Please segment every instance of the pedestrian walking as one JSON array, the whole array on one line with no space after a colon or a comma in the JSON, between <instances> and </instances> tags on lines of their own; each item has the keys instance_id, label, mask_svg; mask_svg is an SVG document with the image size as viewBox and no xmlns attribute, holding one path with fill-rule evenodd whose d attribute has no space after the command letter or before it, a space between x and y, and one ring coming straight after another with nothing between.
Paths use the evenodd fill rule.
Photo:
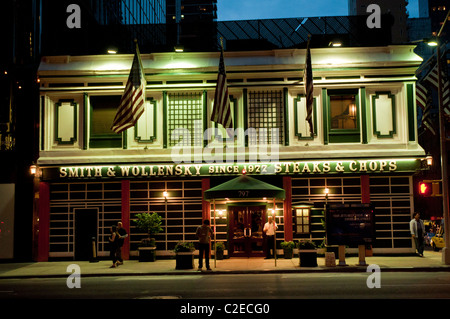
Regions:
<instances>
[{"instance_id":1,"label":"pedestrian walking","mask_svg":"<svg viewBox=\"0 0 450 319\"><path fill-rule=\"evenodd\" d=\"M117 261L118 261L119 235L117 231L117 227L115 225L111 226L111 234L109 238L110 246L110 257L112 261L112 266L109 268L114 268L118 266Z\"/></svg>"},{"instance_id":2,"label":"pedestrian walking","mask_svg":"<svg viewBox=\"0 0 450 319\"><path fill-rule=\"evenodd\" d=\"M213 234L213 232L210 226L210 221L206 219L205 219L202 225L197 228L196 235L198 237L199 241L199 263L198 270L201 270L203 265L203 253L204 255L206 267L207 270L211 270L209 261L210 253L210 241Z\"/></svg>"},{"instance_id":3,"label":"pedestrian walking","mask_svg":"<svg viewBox=\"0 0 450 319\"><path fill-rule=\"evenodd\" d=\"M118 248L117 257L118 261L116 262L120 265L124 264L123 263L122 252L122 248L126 237L127 238L128 237L128 233L127 232L123 226L122 222L118 222L117 228L117 232L119 236L118 241Z\"/></svg>"},{"instance_id":4,"label":"pedestrian walking","mask_svg":"<svg viewBox=\"0 0 450 319\"><path fill-rule=\"evenodd\" d=\"M415 212L413 216L413 218L410 222L410 230L413 240L414 238L415 245L417 252L420 257L423 257L424 247L425 228L423 222L420 218L420 214L419 212Z\"/></svg>"}]
</instances>

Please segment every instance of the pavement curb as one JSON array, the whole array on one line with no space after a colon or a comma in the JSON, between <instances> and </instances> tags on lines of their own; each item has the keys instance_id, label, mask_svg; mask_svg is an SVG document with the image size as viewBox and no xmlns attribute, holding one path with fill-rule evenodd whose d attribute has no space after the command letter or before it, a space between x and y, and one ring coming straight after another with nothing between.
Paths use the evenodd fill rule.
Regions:
<instances>
[{"instance_id":1,"label":"pavement curb","mask_svg":"<svg viewBox=\"0 0 450 319\"><path fill-rule=\"evenodd\" d=\"M305 267L305 269L255 270L223 270L201 271L192 270L180 271L179 270L169 271L131 273L81 273L80 277L117 277L126 276L130 277L149 276L168 276L199 275L206 275L210 276L217 275L230 275L253 274L284 274L319 273L359 273L373 272L367 270L369 265L363 266L347 266L325 267ZM386 267L380 266L380 272L450 272L450 267ZM64 274L34 274L12 275L0 275L0 280L5 279L21 279L44 278L66 278L72 274L66 273Z\"/></svg>"}]
</instances>

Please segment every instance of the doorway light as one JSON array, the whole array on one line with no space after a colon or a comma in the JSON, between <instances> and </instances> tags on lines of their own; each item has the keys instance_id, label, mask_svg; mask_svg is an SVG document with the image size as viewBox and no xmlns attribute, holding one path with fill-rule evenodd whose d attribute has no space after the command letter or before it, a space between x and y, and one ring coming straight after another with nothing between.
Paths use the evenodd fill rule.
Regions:
<instances>
[{"instance_id":1,"label":"doorway light","mask_svg":"<svg viewBox=\"0 0 450 319\"><path fill-rule=\"evenodd\" d=\"M428 166L432 166L433 162L433 157L428 153L426 157L427 164Z\"/></svg>"}]
</instances>

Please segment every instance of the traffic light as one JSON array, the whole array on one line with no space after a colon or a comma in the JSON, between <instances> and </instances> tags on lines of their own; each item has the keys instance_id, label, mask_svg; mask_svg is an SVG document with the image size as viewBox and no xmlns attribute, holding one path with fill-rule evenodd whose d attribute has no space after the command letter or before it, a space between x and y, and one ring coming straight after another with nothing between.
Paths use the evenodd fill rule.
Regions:
<instances>
[{"instance_id":1,"label":"traffic light","mask_svg":"<svg viewBox=\"0 0 450 319\"><path fill-rule=\"evenodd\" d=\"M419 194L422 196L427 197L432 195L432 183L430 182L426 182L422 181L424 182L419 182Z\"/></svg>"},{"instance_id":2,"label":"traffic light","mask_svg":"<svg viewBox=\"0 0 450 319\"><path fill-rule=\"evenodd\" d=\"M419 182L419 195L423 196L424 197L437 196L441 196L440 183L442 182L439 180L426 180Z\"/></svg>"}]
</instances>

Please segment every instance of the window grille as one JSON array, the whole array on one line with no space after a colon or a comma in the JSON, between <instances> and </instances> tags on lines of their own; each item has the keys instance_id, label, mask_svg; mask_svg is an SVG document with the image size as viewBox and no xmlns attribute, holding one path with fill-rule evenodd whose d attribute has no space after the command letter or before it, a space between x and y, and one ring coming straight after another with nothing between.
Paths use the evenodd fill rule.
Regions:
<instances>
[{"instance_id":1,"label":"window grille","mask_svg":"<svg viewBox=\"0 0 450 319\"><path fill-rule=\"evenodd\" d=\"M69 257L74 256L75 230L75 215L77 210L82 209L97 209L97 247L99 256L108 256L110 229L112 225L116 225L121 218L121 182L81 182L79 183L54 183L50 184L50 201L49 224L49 253L50 257Z\"/></svg>"},{"instance_id":2,"label":"window grille","mask_svg":"<svg viewBox=\"0 0 450 319\"><path fill-rule=\"evenodd\" d=\"M203 134L203 97L202 93L169 93L167 103L168 107L167 109L168 145L171 146L179 145L186 146L202 146ZM184 133L181 132L182 129Z\"/></svg>"},{"instance_id":3,"label":"window grille","mask_svg":"<svg viewBox=\"0 0 450 319\"><path fill-rule=\"evenodd\" d=\"M295 218L295 230L297 234L305 234L310 232L310 209L308 208L296 207L294 208Z\"/></svg>"},{"instance_id":4,"label":"window grille","mask_svg":"<svg viewBox=\"0 0 450 319\"><path fill-rule=\"evenodd\" d=\"M141 240L148 236L135 226L134 220L137 213L156 212L162 219L162 225L163 231L154 236L158 250L167 251L171 251L175 246L178 241L195 241L199 239L195 235L197 227L202 224L202 191L201 180L177 180L161 181L131 181L130 186L130 217L132 221L130 223L130 251L136 251ZM167 199L164 199L162 194L165 190L168 194Z\"/></svg>"},{"instance_id":5,"label":"window grille","mask_svg":"<svg viewBox=\"0 0 450 319\"><path fill-rule=\"evenodd\" d=\"M261 91L249 92L248 101L248 128L254 128L256 134L249 134L249 144L252 145L255 143L262 144L266 143L273 144L283 144L284 140L284 104L283 91L280 90L276 91Z\"/></svg>"}]
</instances>

